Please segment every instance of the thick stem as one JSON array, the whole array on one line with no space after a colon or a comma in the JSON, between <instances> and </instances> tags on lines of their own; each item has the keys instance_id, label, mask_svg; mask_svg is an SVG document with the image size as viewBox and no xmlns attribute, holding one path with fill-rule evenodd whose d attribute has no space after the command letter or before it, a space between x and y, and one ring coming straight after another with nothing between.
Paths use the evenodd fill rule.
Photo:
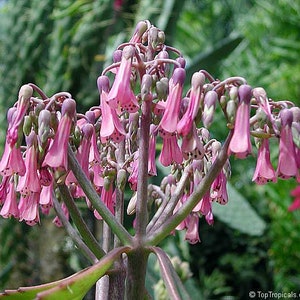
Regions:
<instances>
[{"instance_id":1,"label":"thick stem","mask_svg":"<svg viewBox=\"0 0 300 300\"><path fill-rule=\"evenodd\" d=\"M136 248L127 254L128 259L127 264L127 270L126 293L126 300L139 300L147 298L147 292L145 288L145 279L146 275L147 263L149 252L144 248Z\"/></svg>"},{"instance_id":2,"label":"thick stem","mask_svg":"<svg viewBox=\"0 0 300 300\"><path fill-rule=\"evenodd\" d=\"M179 210L164 223L147 237L146 243L149 245L156 245L173 231L188 215L197 204L201 198L202 199L205 194L210 187L214 180L222 169L228 158L228 154L227 154L229 143L231 139L233 131L231 131L228 136L218 156L212 165L208 172L202 180L196 189L190 196L183 204Z\"/></svg>"},{"instance_id":3,"label":"thick stem","mask_svg":"<svg viewBox=\"0 0 300 300\"><path fill-rule=\"evenodd\" d=\"M84 241L89 248L96 256L99 259L105 255L105 253L98 243L81 216L80 212L74 202L74 200L71 195L69 190L65 184L59 184L58 187L63 199L67 207L73 221Z\"/></svg>"},{"instance_id":4,"label":"thick stem","mask_svg":"<svg viewBox=\"0 0 300 300\"><path fill-rule=\"evenodd\" d=\"M147 208L148 194L148 167L149 145L150 126L151 120L151 101L143 101L142 108L141 123L140 127L139 150L139 158L138 175L137 192L136 215L136 238L139 244L143 240L146 232L146 228L148 221L148 212Z\"/></svg>"},{"instance_id":5,"label":"thick stem","mask_svg":"<svg viewBox=\"0 0 300 300\"><path fill-rule=\"evenodd\" d=\"M93 187L90 181L82 170L70 146L68 148L68 159L70 167L73 173L85 194L91 202L93 206L98 212L109 226L114 234L116 234L124 246L125 245L131 245L133 242L133 238L123 226L115 217L100 199L99 196Z\"/></svg>"}]
</instances>

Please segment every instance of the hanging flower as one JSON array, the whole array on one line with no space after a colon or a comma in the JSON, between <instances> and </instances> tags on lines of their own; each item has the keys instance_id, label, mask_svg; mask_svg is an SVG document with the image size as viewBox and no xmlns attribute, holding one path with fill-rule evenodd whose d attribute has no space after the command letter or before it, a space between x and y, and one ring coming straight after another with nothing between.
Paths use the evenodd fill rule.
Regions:
<instances>
[{"instance_id":1,"label":"hanging flower","mask_svg":"<svg viewBox=\"0 0 300 300\"><path fill-rule=\"evenodd\" d=\"M250 138L250 103L252 92L252 88L248 85L241 85L238 90L239 104L237 109L233 135L229 145L228 155L233 154L238 158L244 158L251 153L252 149Z\"/></svg>"},{"instance_id":2,"label":"hanging flower","mask_svg":"<svg viewBox=\"0 0 300 300\"><path fill-rule=\"evenodd\" d=\"M264 184L268 182L269 181L276 182L277 177L274 169L271 163L270 159L269 140L267 139L261 139L261 144L259 148L258 153L256 168L253 176L252 181L254 181L258 184Z\"/></svg>"},{"instance_id":3,"label":"hanging flower","mask_svg":"<svg viewBox=\"0 0 300 300\"><path fill-rule=\"evenodd\" d=\"M62 105L62 117L59 123L56 134L53 141L52 141L44 159L43 166L47 165L54 168L63 167L66 171L68 168L68 163L67 152L69 137L73 119L75 115L76 106L76 102L72 99L66 99Z\"/></svg>"}]
</instances>

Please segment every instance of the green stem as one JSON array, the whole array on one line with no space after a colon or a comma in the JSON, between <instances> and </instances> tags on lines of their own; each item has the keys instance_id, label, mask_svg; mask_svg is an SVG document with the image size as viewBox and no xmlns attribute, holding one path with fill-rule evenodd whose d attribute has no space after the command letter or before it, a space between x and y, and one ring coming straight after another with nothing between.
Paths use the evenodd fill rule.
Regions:
<instances>
[{"instance_id":1,"label":"green stem","mask_svg":"<svg viewBox=\"0 0 300 300\"><path fill-rule=\"evenodd\" d=\"M76 205L75 205L73 197L72 197L68 188L65 184L59 184L58 187L63 199L63 200L67 207L73 221L84 241L89 248L96 256L99 259L105 255L105 251L101 248L96 239L91 232L84 221Z\"/></svg>"},{"instance_id":2,"label":"green stem","mask_svg":"<svg viewBox=\"0 0 300 300\"><path fill-rule=\"evenodd\" d=\"M199 199L202 199L205 194L210 187L214 180L222 169L228 158L228 154L227 154L229 143L231 139L233 131L231 131L228 136L218 156L212 165L208 172L202 180L196 189L184 203L178 211L174 215L169 218L158 228L147 237L146 244L151 245L156 245L172 232L189 214L199 201Z\"/></svg>"},{"instance_id":3,"label":"green stem","mask_svg":"<svg viewBox=\"0 0 300 300\"><path fill-rule=\"evenodd\" d=\"M133 245L133 238L123 226L115 217L100 199L99 196L93 187L90 181L82 170L69 144L68 149L68 161L71 169L78 182L86 195L94 207L102 217L104 221L108 224L114 234L116 234L120 240L124 245Z\"/></svg>"},{"instance_id":4,"label":"green stem","mask_svg":"<svg viewBox=\"0 0 300 300\"><path fill-rule=\"evenodd\" d=\"M67 219L58 201L55 196L53 196L53 200L54 208L59 218L62 223L68 234L77 246L89 261L94 264L94 263L98 261L97 257L95 255L84 242L81 238L77 231L74 229Z\"/></svg>"}]
</instances>

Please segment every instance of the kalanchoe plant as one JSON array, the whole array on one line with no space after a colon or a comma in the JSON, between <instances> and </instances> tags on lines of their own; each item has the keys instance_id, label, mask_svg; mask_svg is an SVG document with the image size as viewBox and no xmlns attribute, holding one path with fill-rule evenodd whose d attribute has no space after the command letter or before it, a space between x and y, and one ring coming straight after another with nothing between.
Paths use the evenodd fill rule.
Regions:
<instances>
[{"instance_id":1,"label":"kalanchoe plant","mask_svg":"<svg viewBox=\"0 0 300 300\"><path fill-rule=\"evenodd\" d=\"M141 299L149 297L145 288L145 279L147 260L151 252L157 256L163 280L171 299L188 299L168 257L157 245L176 230L184 230L186 240L191 243L199 243L198 222L203 216L209 225L214 223L212 201L224 206L228 201L226 185L230 172L230 155L243 159L253 152L252 141L258 148L258 158L253 180L259 185L282 178L299 177L299 133L300 109L288 101L275 102L269 99L262 88L252 88L242 77L231 77L222 81L214 79L207 71L201 70L193 74L190 83L186 83L185 61L179 50L165 44L165 37L163 32L146 21L140 21L130 41L119 46L114 53L114 62L98 76L99 105L91 108L84 114L76 112L76 102L68 92L61 92L49 97L34 84L27 84L21 87L17 102L7 113L8 125L4 152L0 164L1 183L0 192L1 215L5 218L13 217L32 225L41 223L40 212L47 215L53 206L57 215L53 223L59 226L64 226L79 248L91 262L93 266L67 279L34 288L21 289L41 299L51 299L51 295L61 296L65 299L80 299L97 280L96 299L124 299ZM102 243L97 241L84 221L77 206L83 199L86 203L86 208L92 210L96 219L104 220ZM228 135L223 143L211 138L209 128L213 121L215 110L219 104L228 126ZM269 139L277 139L279 143L279 154L277 170L273 168L270 158ZM158 174L157 164L169 168L169 174L156 186L150 179ZM133 236L123 225L124 212L135 216ZM125 189L129 190L131 197L126 207L124 196ZM5 291L0 298L14 295L17 291ZM183 94L185 84L190 84L187 94ZM77 229L71 227L70 217Z\"/></svg>"}]
</instances>

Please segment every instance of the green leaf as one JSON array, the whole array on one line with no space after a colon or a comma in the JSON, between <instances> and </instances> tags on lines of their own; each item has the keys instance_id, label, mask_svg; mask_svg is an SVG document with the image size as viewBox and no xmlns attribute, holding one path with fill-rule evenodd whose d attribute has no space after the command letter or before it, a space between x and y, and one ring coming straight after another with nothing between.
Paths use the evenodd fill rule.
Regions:
<instances>
[{"instance_id":1,"label":"green leaf","mask_svg":"<svg viewBox=\"0 0 300 300\"><path fill-rule=\"evenodd\" d=\"M219 205L218 203L214 203L213 208L213 212L216 217L220 220L225 223L232 228L237 230L243 233L254 236L258 236L262 235L265 229L266 225L264 221L256 212L251 206L248 202L232 185L228 184L228 196L229 200L227 204L224 206Z\"/></svg>"},{"instance_id":2,"label":"green leaf","mask_svg":"<svg viewBox=\"0 0 300 300\"><path fill-rule=\"evenodd\" d=\"M116 259L118 259L121 254L128 251L130 248L124 246L113 250L110 252L94 265L83 270L67 278L50 283L32 287L22 287L16 290L7 290L3 293L0 294L0 299L29 300L35 299L40 300L77 300L82 299L89 290L96 282L99 278L103 276L112 265Z\"/></svg>"}]
</instances>

